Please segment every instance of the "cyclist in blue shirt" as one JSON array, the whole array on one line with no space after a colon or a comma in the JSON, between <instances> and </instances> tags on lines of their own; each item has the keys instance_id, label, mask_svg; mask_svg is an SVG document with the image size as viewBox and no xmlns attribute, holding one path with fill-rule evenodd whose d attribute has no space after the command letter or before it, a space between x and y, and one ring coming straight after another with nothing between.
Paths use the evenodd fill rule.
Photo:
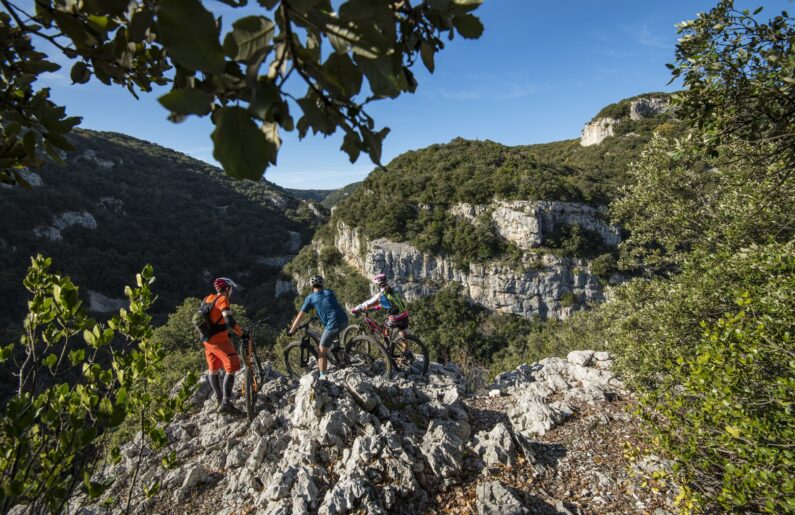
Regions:
<instances>
[{"instance_id":1,"label":"cyclist in blue shirt","mask_svg":"<svg viewBox=\"0 0 795 515\"><path fill-rule=\"evenodd\" d=\"M318 366L320 373L320 379L324 378L327 367L327 351L333 340L348 324L348 317L344 310L339 304L333 291L324 287L324 278L319 275L315 275L310 278L310 285L313 291L306 297L301 309L293 322L287 335L292 335L300 324L302 318L314 308L324 328L319 344Z\"/></svg>"}]
</instances>

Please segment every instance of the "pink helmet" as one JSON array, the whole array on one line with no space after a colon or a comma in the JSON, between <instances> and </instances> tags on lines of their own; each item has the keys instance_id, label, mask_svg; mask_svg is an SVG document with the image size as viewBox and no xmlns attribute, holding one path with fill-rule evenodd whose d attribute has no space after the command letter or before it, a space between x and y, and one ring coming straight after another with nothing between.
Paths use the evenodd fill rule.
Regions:
<instances>
[{"instance_id":1,"label":"pink helmet","mask_svg":"<svg viewBox=\"0 0 795 515\"><path fill-rule=\"evenodd\" d=\"M379 273L372 277L373 284L374 283L379 285L387 282L387 277L385 273Z\"/></svg>"},{"instance_id":2,"label":"pink helmet","mask_svg":"<svg viewBox=\"0 0 795 515\"><path fill-rule=\"evenodd\" d=\"M214 280L213 283L214 288L218 291L220 291L228 287L238 287L238 285L231 279L227 277L221 277Z\"/></svg>"}]
</instances>

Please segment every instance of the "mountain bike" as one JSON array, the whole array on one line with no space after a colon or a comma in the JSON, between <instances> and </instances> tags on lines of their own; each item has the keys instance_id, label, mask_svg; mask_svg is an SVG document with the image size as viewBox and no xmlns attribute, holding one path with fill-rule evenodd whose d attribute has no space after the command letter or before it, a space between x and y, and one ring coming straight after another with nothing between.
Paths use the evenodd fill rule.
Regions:
<instances>
[{"instance_id":1,"label":"mountain bike","mask_svg":"<svg viewBox=\"0 0 795 515\"><path fill-rule=\"evenodd\" d=\"M250 330L248 338L240 338L240 345L239 354L242 358L244 368L244 381L242 394L245 400L247 417L250 422L256 415L255 407L257 394L270 373L269 367L264 366L257 351L254 335L254 331L266 325L267 319L262 319L253 323Z\"/></svg>"},{"instance_id":2,"label":"mountain bike","mask_svg":"<svg viewBox=\"0 0 795 515\"><path fill-rule=\"evenodd\" d=\"M294 334L301 332L300 340L290 343L284 350L285 365L289 375L295 378L299 378L310 371L316 366L319 353L320 334L310 329L310 325L315 322L319 322L319 318L313 317L297 328ZM347 366L348 360L344 349L340 344L340 340L337 336L333 341L326 354L328 360L329 368L343 368Z\"/></svg>"},{"instance_id":3,"label":"mountain bike","mask_svg":"<svg viewBox=\"0 0 795 515\"><path fill-rule=\"evenodd\" d=\"M402 372L409 374L425 375L429 367L429 353L425 344L415 336L407 334L401 336L399 330L388 328L368 316L366 310L362 315L359 323L350 325L341 333L340 338L345 347L345 351L352 363L356 365L354 358L369 360L371 366L377 365L381 368L380 373L386 378L391 378L392 372ZM379 364L379 358L384 362Z\"/></svg>"}]
</instances>

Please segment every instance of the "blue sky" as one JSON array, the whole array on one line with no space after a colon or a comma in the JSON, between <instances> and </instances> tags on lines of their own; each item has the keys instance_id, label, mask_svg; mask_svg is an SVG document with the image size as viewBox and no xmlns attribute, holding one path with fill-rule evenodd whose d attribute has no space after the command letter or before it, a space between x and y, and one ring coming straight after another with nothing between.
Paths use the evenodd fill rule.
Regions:
<instances>
[{"instance_id":1,"label":"blue sky","mask_svg":"<svg viewBox=\"0 0 795 515\"><path fill-rule=\"evenodd\" d=\"M547 2L532 0L486 0L478 11L486 31L478 41L456 37L436 59L436 73L430 74L420 65L414 70L420 85L416 93L374 103L370 111L378 125L392 128L383 149L384 163L408 150L449 141L458 136L473 139L487 139L510 145L538 143L579 137L582 126L605 105L627 97L650 91L672 91L677 85L667 85L670 76L664 63L672 62L676 38L675 24L711 7L716 1L562 0ZM68 67L41 79L51 89L54 100L67 106L68 114L83 116L83 128L121 132L166 146L213 163L209 120L194 118L176 125L166 121L167 112L156 101L157 94L144 95L137 101L125 90L105 86L95 80L85 85L69 85ZM308 137L300 142L295 133L286 133L277 166L267 170L266 179L288 188L335 188L364 178L374 167L365 155L352 165L339 149L342 137ZM795 7L792 0L757 2L737 0L738 8L766 6L763 16ZM211 9L220 9L219 1L204 2ZM224 16L227 27L232 20Z\"/></svg>"}]
</instances>

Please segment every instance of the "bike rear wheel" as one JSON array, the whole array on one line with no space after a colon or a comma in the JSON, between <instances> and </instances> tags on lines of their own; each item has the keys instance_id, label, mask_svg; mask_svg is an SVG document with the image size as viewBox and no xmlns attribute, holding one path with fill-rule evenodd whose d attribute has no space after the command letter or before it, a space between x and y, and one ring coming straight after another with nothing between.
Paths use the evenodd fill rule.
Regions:
<instances>
[{"instance_id":1,"label":"bike rear wheel","mask_svg":"<svg viewBox=\"0 0 795 515\"><path fill-rule=\"evenodd\" d=\"M345 348L347 359L350 365L365 368L367 372L382 376L388 379L392 376L392 363L386 350L381 344L371 337L364 335L354 337L348 342Z\"/></svg>"},{"instance_id":2,"label":"bike rear wheel","mask_svg":"<svg viewBox=\"0 0 795 515\"><path fill-rule=\"evenodd\" d=\"M430 361L428 348L420 339L412 335L396 338L390 346L391 355L396 371L402 372L409 374L425 375L428 370Z\"/></svg>"},{"instance_id":3,"label":"bike rear wheel","mask_svg":"<svg viewBox=\"0 0 795 515\"><path fill-rule=\"evenodd\" d=\"M310 345L299 341L290 344L285 348L284 353L285 366L289 375L298 379L313 369L317 363L317 351Z\"/></svg>"}]
</instances>

